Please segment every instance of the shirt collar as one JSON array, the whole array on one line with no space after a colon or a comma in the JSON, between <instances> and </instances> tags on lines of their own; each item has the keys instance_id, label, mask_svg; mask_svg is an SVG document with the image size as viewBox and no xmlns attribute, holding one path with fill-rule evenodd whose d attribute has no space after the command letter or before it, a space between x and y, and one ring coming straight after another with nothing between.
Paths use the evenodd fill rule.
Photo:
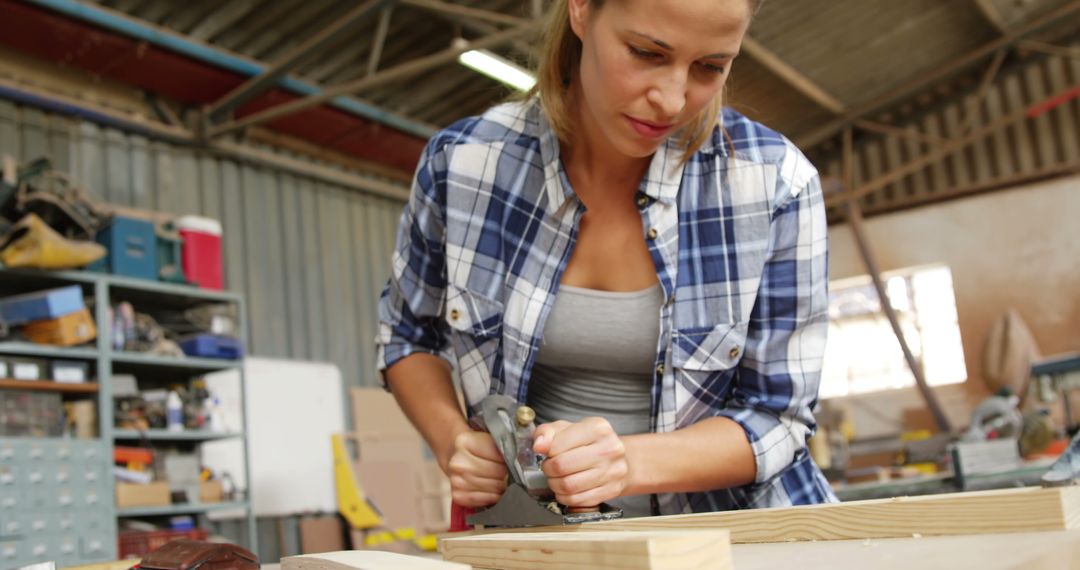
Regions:
<instances>
[{"instance_id":1,"label":"shirt collar","mask_svg":"<svg viewBox=\"0 0 1080 570\"><path fill-rule=\"evenodd\" d=\"M574 194L567 181L561 164L559 140L542 109L539 96L532 99L528 115L530 122L536 125L545 180L544 197L548 213L556 213L565 202L573 198ZM640 191L651 198L664 204L673 204L677 197L685 165L682 160L683 151L674 136L669 138L657 150L639 187ZM719 128L715 128L698 152L725 156L729 155L725 140L722 113L718 120Z\"/></svg>"}]
</instances>

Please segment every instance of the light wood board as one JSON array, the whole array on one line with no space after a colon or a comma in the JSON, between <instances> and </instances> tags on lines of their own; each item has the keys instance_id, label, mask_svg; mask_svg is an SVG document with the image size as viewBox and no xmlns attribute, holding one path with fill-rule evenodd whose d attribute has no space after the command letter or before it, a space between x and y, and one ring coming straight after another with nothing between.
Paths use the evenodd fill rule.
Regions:
<instances>
[{"instance_id":1,"label":"light wood board","mask_svg":"<svg viewBox=\"0 0 1080 570\"><path fill-rule=\"evenodd\" d=\"M735 570L774 570L782 568L797 568L801 570L901 570L924 569L961 570L1080 570L1080 531L1047 532L854 540L733 545L733 557Z\"/></svg>"},{"instance_id":2,"label":"light wood board","mask_svg":"<svg viewBox=\"0 0 1080 570\"><path fill-rule=\"evenodd\" d=\"M480 533L630 531L726 529L730 531L732 543L780 542L803 540L831 540L949 535L1071 530L1080 529L1080 485L1053 489L1027 488L909 497L781 508L636 518L553 527L476 531Z\"/></svg>"},{"instance_id":3,"label":"light wood board","mask_svg":"<svg viewBox=\"0 0 1080 570\"><path fill-rule=\"evenodd\" d=\"M500 570L533 570L583 568L599 570L612 569L673 570L728 570L732 569L729 533L725 531L686 531L619 532L535 533L497 534L445 539L439 545L445 560L470 564L477 568Z\"/></svg>"},{"instance_id":4,"label":"light wood board","mask_svg":"<svg viewBox=\"0 0 1080 570\"><path fill-rule=\"evenodd\" d=\"M434 559L372 550L353 550L304 555L288 557L281 560L281 570L472 570L470 565Z\"/></svg>"}]
</instances>

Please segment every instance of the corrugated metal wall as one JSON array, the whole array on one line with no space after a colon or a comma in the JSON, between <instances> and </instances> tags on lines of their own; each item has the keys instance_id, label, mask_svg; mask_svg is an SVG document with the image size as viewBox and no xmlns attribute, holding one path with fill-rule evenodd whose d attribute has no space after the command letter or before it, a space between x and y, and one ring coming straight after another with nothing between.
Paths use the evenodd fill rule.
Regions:
<instances>
[{"instance_id":1,"label":"corrugated metal wall","mask_svg":"<svg viewBox=\"0 0 1080 570\"><path fill-rule=\"evenodd\" d=\"M111 203L180 214L199 214L223 221L227 288L244 295L248 304L250 351L259 356L335 362L340 367L348 386L377 384L373 351L377 299L388 276L395 229L402 203L285 172L255 166L156 141L0 100L0 150L24 160L48 153L59 169L72 173L92 197Z\"/></svg>"},{"instance_id":2,"label":"corrugated metal wall","mask_svg":"<svg viewBox=\"0 0 1080 570\"><path fill-rule=\"evenodd\" d=\"M1080 98L1074 98L1035 118L1005 126L955 152L946 155L917 171L864 197L860 203L866 212L873 213L963 194L968 191L1001 183L1015 184L1024 177L1050 173L1067 166L1080 164ZM1080 85L1080 59L1060 56L1033 57L996 78L981 101L973 94L920 117L903 127L944 140L959 139L965 134L989 125L1000 118L1015 114ZM861 137L865 141L857 144L853 168L856 188L914 160L935 152L935 145L926 145L914 139L889 136ZM824 163L822 171L836 178L841 178L841 160L837 157Z\"/></svg>"}]
</instances>

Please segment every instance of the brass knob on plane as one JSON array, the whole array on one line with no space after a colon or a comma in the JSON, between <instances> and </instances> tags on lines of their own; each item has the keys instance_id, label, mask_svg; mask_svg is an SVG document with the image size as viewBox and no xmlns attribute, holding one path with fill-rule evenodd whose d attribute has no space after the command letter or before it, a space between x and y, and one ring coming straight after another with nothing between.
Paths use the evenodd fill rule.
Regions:
<instances>
[{"instance_id":1,"label":"brass knob on plane","mask_svg":"<svg viewBox=\"0 0 1080 570\"><path fill-rule=\"evenodd\" d=\"M516 412L516 421L520 427L525 427L532 423L536 416L535 412L530 406L520 406Z\"/></svg>"}]
</instances>

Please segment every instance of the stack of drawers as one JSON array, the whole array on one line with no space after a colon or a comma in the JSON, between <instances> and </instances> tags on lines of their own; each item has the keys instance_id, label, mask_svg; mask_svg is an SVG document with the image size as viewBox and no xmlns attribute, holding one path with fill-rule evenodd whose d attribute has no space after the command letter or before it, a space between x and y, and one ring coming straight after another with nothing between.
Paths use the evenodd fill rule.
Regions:
<instances>
[{"instance_id":1,"label":"stack of drawers","mask_svg":"<svg viewBox=\"0 0 1080 570\"><path fill-rule=\"evenodd\" d=\"M100 440L84 440L37 438L0 438L0 568L10 568L39 562L54 561L61 567L115 559L116 547L115 515L110 493L110 481L107 476L106 448Z\"/></svg>"}]
</instances>

